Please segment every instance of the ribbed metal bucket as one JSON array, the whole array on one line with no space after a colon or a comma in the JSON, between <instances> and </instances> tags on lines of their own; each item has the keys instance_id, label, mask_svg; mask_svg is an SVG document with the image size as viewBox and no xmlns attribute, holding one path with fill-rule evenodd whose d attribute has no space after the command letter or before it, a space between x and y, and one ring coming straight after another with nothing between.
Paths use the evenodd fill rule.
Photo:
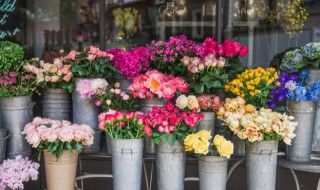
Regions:
<instances>
[{"instance_id":1,"label":"ribbed metal bucket","mask_svg":"<svg viewBox=\"0 0 320 190\"><path fill-rule=\"evenodd\" d=\"M167 143L160 141L159 145L157 145L156 157L157 169L157 184L158 190L183 190L184 188L185 169L186 159L186 152L185 154L183 143L177 141L172 147Z\"/></svg>"},{"instance_id":2,"label":"ribbed metal bucket","mask_svg":"<svg viewBox=\"0 0 320 190\"><path fill-rule=\"evenodd\" d=\"M288 114L293 116L298 124L294 132L296 136L292 141L291 146L286 146L286 155L288 160L296 162L307 162L311 160L311 155L312 139L314 126L316 107L316 103L312 101L305 101L301 102L292 100L288 100L287 102Z\"/></svg>"},{"instance_id":3,"label":"ribbed metal bucket","mask_svg":"<svg viewBox=\"0 0 320 190\"><path fill-rule=\"evenodd\" d=\"M197 131L206 130L212 131L211 132L212 137L214 136L215 128L215 112L204 112L201 114L204 114L204 119L200 121L198 127L197 126Z\"/></svg>"},{"instance_id":4,"label":"ribbed metal bucket","mask_svg":"<svg viewBox=\"0 0 320 190\"><path fill-rule=\"evenodd\" d=\"M227 177L228 163L228 159L224 157L216 156L201 156L198 158L199 178L199 182L200 190L225 190L226 188Z\"/></svg>"},{"instance_id":5,"label":"ribbed metal bucket","mask_svg":"<svg viewBox=\"0 0 320 190\"><path fill-rule=\"evenodd\" d=\"M246 148L245 149L246 144L245 140L241 139L236 135L233 135L231 139L231 140L234 145L234 151L233 156L243 157L245 156L245 152Z\"/></svg>"},{"instance_id":6,"label":"ribbed metal bucket","mask_svg":"<svg viewBox=\"0 0 320 190\"><path fill-rule=\"evenodd\" d=\"M312 151L315 151L320 152L320 109L317 109L315 119L313 134L312 147ZM320 79L320 69L310 69L308 70L309 74L308 84L313 84L319 81ZM317 104L320 105L320 100L318 100Z\"/></svg>"},{"instance_id":7,"label":"ribbed metal bucket","mask_svg":"<svg viewBox=\"0 0 320 190\"><path fill-rule=\"evenodd\" d=\"M120 83L120 87L121 91L128 91L128 87L131 85L132 81L128 79L121 74L117 73L116 72L113 76L113 77L115 81L115 82L119 82Z\"/></svg>"},{"instance_id":8,"label":"ribbed metal bucket","mask_svg":"<svg viewBox=\"0 0 320 190\"><path fill-rule=\"evenodd\" d=\"M60 89L45 89L42 103L43 111L43 116L44 118L48 118L56 120L66 120L70 121L71 119L71 106L72 108L71 101L71 95L67 91Z\"/></svg>"},{"instance_id":9,"label":"ribbed metal bucket","mask_svg":"<svg viewBox=\"0 0 320 190\"><path fill-rule=\"evenodd\" d=\"M146 112L151 111L153 106L155 106L162 107L166 105L167 101L166 99L152 98L154 99L145 98L147 99L141 99L140 102L141 108L140 110L144 113L148 113ZM156 152L155 143L153 143L152 138L148 136L145 136L144 145L144 152L148 154L153 154Z\"/></svg>"},{"instance_id":10,"label":"ribbed metal bucket","mask_svg":"<svg viewBox=\"0 0 320 190\"><path fill-rule=\"evenodd\" d=\"M111 139L112 149L112 160L113 182L113 190L141 190L142 174L143 150L143 139Z\"/></svg>"},{"instance_id":11,"label":"ribbed metal bucket","mask_svg":"<svg viewBox=\"0 0 320 190\"><path fill-rule=\"evenodd\" d=\"M8 139L10 135L8 135L8 130L4 128L0 128L0 163L1 165L4 160L5 160L6 156L6 152L7 140Z\"/></svg>"},{"instance_id":12,"label":"ribbed metal bucket","mask_svg":"<svg viewBox=\"0 0 320 190\"><path fill-rule=\"evenodd\" d=\"M278 141L272 140L268 141L255 142L252 144L246 146L246 162L247 190L275 190L277 165Z\"/></svg>"},{"instance_id":13,"label":"ribbed metal bucket","mask_svg":"<svg viewBox=\"0 0 320 190\"><path fill-rule=\"evenodd\" d=\"M74 91L72 96L73 114L73 122L76 123L81 124L85 124L89 125L92 129L97 130L98 124L98 116L100 112L100 108L95 105L94 102L89 103L86 99L82 99L79 93L75 90ZM94 142L93 144L89 146L85 146L82 153L98 153L100 150L100 141L101 133L97 132L96 132L94 136ZM77 79L76 78L75 83L77 83L83 79Z\"/></svg>"},{"instance_id":14,"label":"ribbed metal bucket","mask_svg":"<svg viewBox=\"0 0 320 190\"><path fill-rule=\"evenodd\" d=\"M7 157L11 159L15 158L18 155L22 155L22 157L26 157L31 155L31 145L26 141L25 136L21 134L24 128L24 126L32 120L32 109L34 105L32 101L31 96L19 96L15 97L0 97L0 104L2 119L2 126L7 129L11 136L8 140L7 150Z\"/></svg>"}]
</instances>

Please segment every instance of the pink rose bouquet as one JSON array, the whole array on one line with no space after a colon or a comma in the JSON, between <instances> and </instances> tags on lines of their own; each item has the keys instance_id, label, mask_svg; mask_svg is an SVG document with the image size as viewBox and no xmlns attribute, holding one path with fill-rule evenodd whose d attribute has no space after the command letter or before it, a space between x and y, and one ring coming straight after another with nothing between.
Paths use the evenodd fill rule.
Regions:
<instances>
[{"instance_id":1,"label":"pink rose bouquet","mask_svg":"<svg viewBox=\"0 0 320 190\"><path fill-rule=\"evenodd\" d=\"M149 61L150 53L148 48L144 47L135 47L137 48L133 48L129 51L125 51L120 49L116 49L105 51L113 55L114 57L113 61L111 63L114 67L120 70L122 75L124 75L126 78L131 79L135 77L139 74L144 72L148 70L149 66Z\"/></svg>"},{"instance_id":2,"label":"pink rose bouquet","mask_svg":"<svg viewBox=\"0 0 320 190\"><path fill-rule=\"evenodd\" d=\"M145 73L147 74L141 74L134 78L132 83L128 88L131 92L134 98L138 97L143 99L148 97L148 98L152 99L156 94L158 98L172 99L173 98L176 91L185 92L187 92L188 88L189 85L183 79L179 77L175 77L171 75L165 75L156 70L152 70L147 72Z\"/></svg>"},{"instance_id":3,"label":"pink rose bouquet","mask_svg":"<svg viewBox=\"0 0 320 190\"><path fill-rule=\"evenodd\" d=\"M104 79L94 79L90 80L88 79L84 79L77 83L76 88L77 92L81 95L81 97L85 99L89 99L93 97L94 96L101 96L106 93L107 88L108 86L108 82Z\"/></svg>"},{"instance_id":4,"label":"pink rose bouquet","mask_svg":"<svg viewBox=\"0 0 320 190\"><path fill-rule=\"evenodd\" d=\"M102 110L105 111L109 111L109 109L116 110L127 110L125 111L132 110L137 110L140 106L137 104L136 99L133 98L131 94L128 93L120 90L120 83L116 82L118 83L115 83L114 88L107 89L107 91L101 96L96 96L97 100L95 102L96 106L101 106Z\"/></svg>"},{"instance_id":5,"label":"pink rose bouquet","mask_svg":"<svg viewBox=\"0 0 320 190\"><path fill-rule=\"evenodd\" d=\"M64 149L70 151L75 150L80 154L84 145L87 146L93 144L94 132L89 126L84 124L78 125L79 124L74 124L68 121L60 121L43 118L36 117L34 120L26 125L22 133L26 135L27 142L31 144L33 148L38 148L39 152L38 160L40 160L43 150L46 149L53 154L58 158L62 155Z\"/></svg>"},{"instance_id":6,"label":"pink rose bouquet","mask_svg":"<svg viewBox=\"0 0 320 190\"><path fill-rule=\"evenodd\" d=\"M107 112L101 113L98 117L99 124L98 128L103 131L107 132L110 136L111 138L118 139L139 139L145 136L143 129L144 124L143 123L144 115L141 111L123 113L119 111L111 110L111 109Z\"/></svg>"},{"instance_id":7,"label":"pink rose bouquet","mask_svg":"<svg viewBox=\"0 0 320 190\"><path fill-rule=\"evenodd\" d=\"M38 178L38 174L39 174L38 170L40 166L38 163L33 162L27 158L23 158L20 156L18 156L14 159L8 159L3 162L0 166L0 190L12 189L15 190L20 190L24 189L24 185L23 182L27 182L30 180L36 181Z\"/></svg>"},{"instance_id":8,"label":"pink rose bouquet","mask_svg":"<svg viewBox=\"0 0 320 190\"><path fill-rule=\"evenodd\" d=\"M70 92L72 92L73 88L73 83L71 80L73 76L72 72L71 71L71 65L67 65L63 63L63 59L62 58L58 58L54 59L53 63L45 63L45 62L41 60L40 62L38 58L34 58L29 62L25 65L23 67L26 71L35 75L36 75L36 79L38 86L42 86L43 87L56 89L57 88L61 88Z\"/></svg>"},{"instance_id":9,"label":"pink rose bouquet","mask_svg":"<svg viewBox=\"0 0 320 190\"><path fill-rule=\"evenodd\" d=\"M208 37L204 41L201 46L195 46L194 49L195 54L193 56L185 55L181 60L182 64L188 69L187 76L190 87L191 92L199 94L211 94L215 92L215 90L222 90L225 86L227 81L235 78L236 74L243 71L244 67L240 60L240 57L244 57L247 53L249 49L245 46L241 46L240 42L233 42L229 40L225 40L220 46L213 38Z\"/></svg>"},{"instance_id":10,"label":"pink rose bouquet","mask_svg":"<svg viewBox=\"0 0 320 190\"><path fill-rule=\"evenodd\" d=\"M114 56L105 52L94 46L90 46L89 49L86 50L82 52L72 51L66 56L64 58L65 62L68 64L72 65L71 71L72 71L74 77L79 78L109 78L113 75L111 74L117 70L109 63L113 58Z\"/></svg>"},{"instance_id":11,"label":"pink rose bouquet","mask_svg":"<svg viewBox=\"0 0 320 190\"><path fill-rule=\"evenodd\" d=\"M144 118L144 130L146 134L151 137L154 143L158 144L161 140L168 143L172 146L176 140L183 141L186 137L188 135L195 132L196 127L200 120L204 118L204 114L198 114L197 112L191 111L190 113L184 112L179 112L179 109L170 102L169 101L165 107L160 107L154 106L152 110L147 113Z\"/></svg>"}]
</instances>

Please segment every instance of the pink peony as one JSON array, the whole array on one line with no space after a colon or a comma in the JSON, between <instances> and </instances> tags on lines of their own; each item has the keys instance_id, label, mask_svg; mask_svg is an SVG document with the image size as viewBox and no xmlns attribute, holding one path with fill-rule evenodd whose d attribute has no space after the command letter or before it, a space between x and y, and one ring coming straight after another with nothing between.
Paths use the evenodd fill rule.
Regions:
<instances>
[{"instance_id":1,"label":"pink peony","mask_svg":"<svg viewBox=\"0 0 320 190\"><path fill-rule=\"evenodd\" d=\"M90 61L94 60L96 57L97 56L93 54L89 54L86 59Z\"/></svg>"},{"instance_id":2,"label":"pink peony","mask_svg":"<svg viewBox=\"0 0 320 190\"><path fill-rule=\"evenodd\" d=\"M91 97L94 93L94 91L91 87L91 81L86 79L85 80L81 80L76 86L76 90L80 93L81 97L82 98L86 99L91 98Z\"/></svg>"}]
</instances>

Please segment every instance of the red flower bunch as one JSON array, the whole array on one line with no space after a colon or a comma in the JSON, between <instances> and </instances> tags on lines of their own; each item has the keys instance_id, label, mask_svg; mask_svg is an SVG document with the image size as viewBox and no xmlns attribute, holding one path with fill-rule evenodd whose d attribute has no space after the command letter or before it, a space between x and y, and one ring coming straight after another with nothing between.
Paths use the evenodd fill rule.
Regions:
<instances>
[{"instance_id":1,"label":"red flower bunch","mask_svg":"<svg viewBox=\"0 0 320 190\"><path fill-rule=\"evenodd\" d=\"M107 132L110 136L111 138L120 139L137 139L141 138L145 136L145 134L143 130L143 125L144 115L141 111L122 113L122 112L109 109L109 111L107 112L101 113L98 117L99 124L98 126L99 130Z\"/></svg>"},{"instance_id":2,"label":"red flower bunch","mask_svg":"<svg viewBox=\"0 0 320 190\"><path fill-rule=\"evenodd\" d=\"M206 95L207 94L202 94L201 96L197 98L199 105L200 109L203 111L209 111L213 110L214 111L218 111L220 107L222 107L224 104L224 102L221 102L220 97L215 95L211 97Z\"/></svg>"},{"instance_id":3,"label":"red flower bunch","mask_svg":"<svg viewBox=\"0 0 320 190\"><path fill-rule=\"evenodd\" d=\"M199 121L203 119L205 115L192 111L190 113L184 112L179 112L179 109L170 102L169 101L165 107L160 107L154 106L151 111L146 114L144 118L144 131L147 135L152 137L153 141L157 144L161 141L167 142L172 145L174 144L176 140L183 141L185 137L195 131L195 128Z\"/></svg>"},{"instance_id":4,"label":"red flower bunch","mask_svg":"<svg viewBox=\"0 0 320 190\"><path fill-rule=\"evenodd\" d=\"M218 44L214 39L213 37L208 37L208 39L207 37L199 48L198 46L198 54L202 57L204 57L210 54L213 54L219 56L223 56L223 55L230 58L240 55L242 57L243 57L248 53L248 49L247 46L243 46L238 42L233 42L230 40L225 40L222 44Z\"/></svg>"},{"instance_id":5,"label":"red flower bunch","mask_svg":"<svg viewBox=\"0 0 320 190\"><path fill-rule=\"evenodd\" d=\"M172 75L165 75L156 70L152 70L147 72L145 73L147 74L141 74L134 78L132 83L129 87L128 89L132 92L133 97L136 98L138 97L143 99L144 98L149 97L147 98L153 99L155 94L156 95L160 98L171 99L173 98L176 91L185 92L187 92L188 88L189 85L183 79L179 77L175 77Z\"/></svg>"}]
</instances>

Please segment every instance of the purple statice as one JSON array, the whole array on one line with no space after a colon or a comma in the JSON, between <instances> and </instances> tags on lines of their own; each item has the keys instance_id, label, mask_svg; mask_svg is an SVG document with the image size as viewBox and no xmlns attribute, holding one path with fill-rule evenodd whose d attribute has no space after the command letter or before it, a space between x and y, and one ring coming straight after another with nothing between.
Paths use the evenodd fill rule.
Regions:
<instances>
[{"instance_id":1,"label":"purple statice","mask_svg":"<svg viewBox=\"0 0 320 190\"><path fill-rule=\"evenodd\" d=\"M38 174L39 174L38 170L40 166L38 163L35 163L31 161L27 158L23 158L20 156L18 156L14 159L8 159L3 162L0 166L0 190L5 190L6 188L10 188L14 190L23 189L24 189L23 181L24 182L26 182L30 180L34 180L34 181L38 179Z\"/></svg>"},{"instance_id":2,"label":"purple statice","mask_svg":"<svg viewBox=\"0 0 320 190\"><path fill-rule=\"evenodd\" d=\"M296 75L289 75L288 73L284 72L282 72L277 80L274 81L274 89L270 92L271 96L270 100L267 103L268 108L273 109L275 109L279 103L283 102L284 98L285 99L288 92L295 89L298 78Z\"/></svg>"},{"instance_id":3,"label":"purple statice","mask_svg":"<svg viewBox=\"0 0 320 190\"><path fill-rule=\"evenodd\" d=\"M115 56L111 63L115 68L119 69L124 76L130 79L131 79L137 76L137 75L146 71L149 69L149 61L150 53L148 48L144 47L135 47L137 48L133 48L129 51L125 51L118 48L110 50L105 51Z\"/></svg>"}]
</instances>

